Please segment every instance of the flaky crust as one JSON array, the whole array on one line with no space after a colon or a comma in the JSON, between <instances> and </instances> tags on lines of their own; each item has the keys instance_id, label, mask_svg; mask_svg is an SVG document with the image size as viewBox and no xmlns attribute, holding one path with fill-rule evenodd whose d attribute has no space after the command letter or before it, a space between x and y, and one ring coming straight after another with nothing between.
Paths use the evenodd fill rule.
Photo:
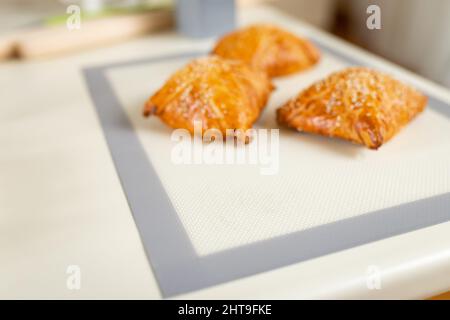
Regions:
<instances>
[{"instance_id":1,"label":"flaky crust","mask_svg":"<svg viewBox=\"0 0 450 320\"><path fill-rule=\"evenodd\" d=\"M145 104L144 111L145 117L155 113L164 123L173 128L185 128L194 134L194 121L201 121L203 130L212 129L218 129L224 136L227 129L248 130L258 118L268 99L273 87L269 79L264 73L253 70L248 66L239 61L228 60L215 56L210 56L194 60L173 75Z\"/></svg>"},{"instance_id":2,"label":"flaky crust","mask_svg":"<svg viewBox=\"0 0 450 320\"><path fill-rule=\"evenodd\" d=\"M387 75L371 69L360 67L353 67L333 74L302 92L296 97L277 110L277 119L279 123L301 131L349 140L355 143L362 144L372 149L377 149L384 143L388 141L426 107L427 98L419 92Z\"/></svg>"},{"instance_id":3,"label":"flaky crust","mask_svg":"<svg viewBox=\"0 0 450 320\"><path fill-rule=\"evenodd\" d=\"M320 59L320 55L319 51L310 41L300 38L289 32L283 30L275 26L266 24L258 24L236 31L224 36L215 46L213 53L228 59L238 59L252 66L252 67L265 72L271 77L276 77L290 74L307 69L317 63Z\"/></svg>"}]
</instances>

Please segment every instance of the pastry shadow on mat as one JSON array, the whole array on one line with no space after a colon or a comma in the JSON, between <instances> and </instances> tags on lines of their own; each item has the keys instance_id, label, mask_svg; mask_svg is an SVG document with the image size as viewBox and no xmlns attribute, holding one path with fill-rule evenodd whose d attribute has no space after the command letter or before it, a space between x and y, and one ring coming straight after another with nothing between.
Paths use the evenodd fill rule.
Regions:
<instances>
[{"instance_id":1,"label":"pastry shadow on mat","mask_svg":"<svg viewBox=\"0 0 450 320\"><path fill-rule=\"evenodd\" d=\"M343 157L347 159L359 159L363 152L365 150L363 146L357 145L347 141L335 138L326 137L318 135L303 132L299 132L286 128L280 128L280 140L283 136L286 138L291 139L295 139L299 140L299 148L301 148L301 143L306 144L320 150L324 151L324 157L327 153L331 153L340 157Z\"/></svg>"},{"instance_id":2,"label":"pastry shadow on mat","mask_svg":"<svg viewBox=\"0 0 450 320\"><path fill-rule=\"evenodd\" d=\"M301 143L307 144L315 148L319 148L325 152L334 154L349 159L358 159L364 150L364 147L352 143L344 140L317 135L299 132L286 128L277 126L275 121L268 121L268 122L257 125L257 128L274 129L280 129L280 139L286 138L299 140L299 148L301 148ZM166 136L169 140L174 129L171 128L162 123L159 118L155 116L151 116L147 118L143 116L142 112L143 108L141 104L136 104L132 111L137 120L133 122L136 128L150 131L159 135ZM126 122L121 121L124 127Z\"/></svg>"},{"instance_id":3,"label":"pastry shadow on mat","mask_svg":"<svg viewBox=\"0 0 450 320\"><path fill-rule=\"evenodd\" d=\"M150 133L157 134L161 136L166 136L169 140L174 129L167 126L163 123L156 116L144 117L143 112L144 107L142 103L133 103L132 110L132 114L124 114L127 116L125 118L121 117L118 119L117 124L121 129L130 130L148 131Z\"/></svg>"}]
</instances>

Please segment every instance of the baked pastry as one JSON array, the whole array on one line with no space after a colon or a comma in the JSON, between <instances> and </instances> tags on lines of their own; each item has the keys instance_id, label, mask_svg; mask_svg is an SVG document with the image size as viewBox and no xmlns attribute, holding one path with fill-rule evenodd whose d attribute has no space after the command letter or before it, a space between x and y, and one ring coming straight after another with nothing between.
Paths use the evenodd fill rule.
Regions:
<instances>
[{"instance_id":1,"label":"baked pastry","mask_svg":"<svg viewBox=\"0 0 450 320\"><path fill-rule=\"evenodd\" d=\"M255 25L236 31L224 36L216 45L212 53L228 59L236 59L241 60L250 65L256 69L264 71L271 77L276 77L291 74L309 68L318 62L320 58L319 50L309 41L298 37L291 33L272 25L263 24Z\"/></svg>"},{"instance_id":2,"label":"baked pastry","mask_svg":"<svg viewBox=\"0 0 450 320\"><path fill-rule=\"evenodd\" d=\"M194 134L194 121L200 121L202 125L202 130L217 129L225 136L227 129L240 130L244 131L252 127L253 123L257 120L266 103L273 88L269 78L263 73L252 69L240 61L228 60L215 56L209 56L194 60L171 76L161 89L154 94L145 104L144 115L148 116L153 114L159 117L164 123L173 128L185 128Z\"/></svg>"},{"instance_id":3,"label":"baked pastry","mask_svg":"<svg viewBox=\"0 0 450 320\"><path fill-rule=\"evenodd\" d=\"M371 149L377 149L388 141L426 107L427 98L419 92L387 75L371 69L360 67L352 67L333 74L327 78L311 86L277 110L277 119L279 123L301 131L349 140L355 143L362 144Z\"/></svg>"}]
</instances>

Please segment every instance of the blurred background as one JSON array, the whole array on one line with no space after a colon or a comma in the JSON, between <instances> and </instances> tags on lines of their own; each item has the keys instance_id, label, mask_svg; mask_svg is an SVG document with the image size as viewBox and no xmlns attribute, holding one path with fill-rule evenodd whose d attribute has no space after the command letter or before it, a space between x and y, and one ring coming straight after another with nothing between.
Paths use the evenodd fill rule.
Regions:
<instances>
[{"instance_id":1,"label":"blurred background","mask_svg":"<svg viewBox=\"0 0 450 320\"><path fill-rule=\"evenodd\" d=\"M285 12L342 38L409 69L445 86L450 87L450 0L270 0L236 0L236 9L239 10L246 6L265 5L276 7ZM52 15L63 15L69 3L79 3L83 10L92 11L99 10L104 3L112 4L124 7L138 5L142 0L4 0L0 0L0 29L2 34L6 34ZM366 27L367 7L372 4L380 5L382 26L381 30L370 30ZM174 0L145 0L146 4L169 6L173 5ZM191 0L193 4L197 0Z\"/></svg>"}]
</instances>

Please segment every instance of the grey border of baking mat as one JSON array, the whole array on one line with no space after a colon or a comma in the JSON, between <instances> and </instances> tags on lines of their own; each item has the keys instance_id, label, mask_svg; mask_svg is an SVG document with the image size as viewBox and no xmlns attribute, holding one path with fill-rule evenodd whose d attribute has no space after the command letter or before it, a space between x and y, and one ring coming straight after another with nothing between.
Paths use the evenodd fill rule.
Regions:
<instances>
[{"instance_id":1,"label":"grey border of baking mat","mask_svg":"<svg viewBox=\"0 0 450 320\"><path fill-rule=\"evenodd\" d=\"M175 59L195 57L206 53L202 51L151 58L84 69L84 74L91 97L97 111L106 140L148 258L160 287L163 297L168 297L197 290L282 267L419 229L450 221L450 193L445 194L358 216L230 249L204 256L198 256L155 170L147 156L129 120L105 74L108 69ZM436 98L430 97L429 106L450 118L450 108L448 104ZM359 64L356 59L346 56L323 44L318 44L321 49L341 59L351 65Z\"/></svg>"}]
</instances>

